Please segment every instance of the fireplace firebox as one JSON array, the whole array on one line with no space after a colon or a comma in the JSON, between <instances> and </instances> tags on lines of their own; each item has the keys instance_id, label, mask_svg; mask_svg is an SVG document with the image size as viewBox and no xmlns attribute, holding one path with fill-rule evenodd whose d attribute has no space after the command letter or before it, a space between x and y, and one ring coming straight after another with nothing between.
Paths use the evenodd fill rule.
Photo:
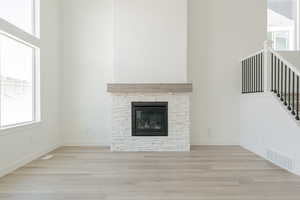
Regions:
<instances>
[{"instance_id":1,"label":"fireplace firebox","mask_svg":"<svg viewBox=\"0 0 300 200\"><path fill-rule=\"evenodd\" d=\"M132 136L168 136L168 102L132 102Z\"/></svg>"}]
</instances>

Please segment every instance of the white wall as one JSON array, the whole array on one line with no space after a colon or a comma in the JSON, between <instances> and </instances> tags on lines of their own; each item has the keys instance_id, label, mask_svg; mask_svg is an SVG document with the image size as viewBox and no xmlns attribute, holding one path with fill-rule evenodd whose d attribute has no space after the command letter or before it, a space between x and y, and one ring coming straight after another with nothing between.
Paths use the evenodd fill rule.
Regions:
<instances>
[{"instance_id":1,"label":"white wall","mask_svg":"<svg viewBox=\"0 0 300 200\"><path fill-rule=\"evenodd\" d=\"M187 81L187 0L115 0L115 55L114 82L133 83L175 83Z\"/></svg>"},{"instance_id":2,"label":"white wall","mask_svg":"<svg viewBox=\"0 0 300 200\"><path fill-rule=\"evenodd\" d=\"M267 158L267 150L271 150L295 160L295 168L291 171L299 175L300 175L300 145L299 147L300 136L299 132L300 128L292 118L283 105L274 96L268 95L244 95L241 99L241 117L239 122L241 125L241 145L263 157Z\"/></svg>"},{"instance_id":3,"label":"white wall","mask_svg":"<svg viewBox=\"0 0 300 200\"><path fill-rule=\"evenodd\" d=\"M109 145L111 132L111 98L106 92L106 84L113 81L120 82L185 82L187 70L183 67L185 51L184 35L186 22L183 18L187 11L184 9L185 1L164 0L158 5L156 1L136 0L116 0L118 11L116 15L118 20L114 21L114 0L90 0L88 4L83 0L63 0L62 12L63 24L63 42L62 117L62 129L65 144ZM194 85L194 92L192 97L191 117L192 121L192 144L239 144L240 128L239 120L240 114L240 67L239 60L244 56L261 48L266 35L266 2L259 0L231 0L225 1L213 0L207 1L189 0L189 60L188 69L189 79ZM171 54L166 53L169 49L166 43L172 46ZM153 75L156 70L160 71L163 76ZM142 22L149 22L150 31ZM177 60L172 67L171 58ZM146 54L148 49L153 49L150 54ZM165 34L162 30L167 22ZM152 33L155 37L149 36L147 32ZM176 33L166 34L170 30ZM154 39L147 41L147 36ZM130 38L133 34L137 40ZM138 68L141 66L147 66L147 68ZM133 74L132 69L138 70ZM136 78L140 74L142 78ZM161 49L159 43L163 44ZM154 51L157 47L159 51ZM174 13L178 10L179 14Z\"/></svg>"},{"instance_id":4,"label":"white wall","mask_svg":"<svg viewBox=\"0 0 300 200\"><path fill-rule=\"evenodd\" d=\"M90 0L88 4L83 0L63 0L62 12L63 24L63 49L62 110L62 130L64 137L64 144L69 145L110 145L111 127L111 97L106 91L106 84L110 82L186 82L187 78L187 9L186 0L157 0L153 1L137 0ZM114 69L114 54L118 58ZM114 18L114 8L116 8L116 18Z\"/></svg>"},{"instance_id":5,"label":"white wall","mask_svg":"<svg viewBox=\"0 0 300 200\"><path fill-rule=\"evenodd\" d=\"M243 57L263 47L263 42L266 38L266 1L258 0L209 0L205 1L193 0L189 0L189 80L193 82L194 90L192 97L192 113L191 117L192 121L192 144L239 144L239 133L241 127L239 123L240 113L240 67L239 60Z\"/></svg>"},{"instance_id":6,"label":"white wall","mask_svg":"<svg viewBox=\"0 0 300 200\"><path fill-rule=\"evenodd\" d=\"M59 106L60 72L60 43L60 38L59 33L60 29L59 25L60 17L60 9L59 0L42 0L41 3L41 80L41 97L42 121L41 123L25 127L16 128L0 132L0 176L9 172L15 168L20 166L55 148L61 144L61 137L58 126L59 120Z\"/></svg>"},{"instance_id":7,"label":"white wall","mask_svg":"<svg viewBox=\"0 0 300 200\"><path fill-rule=\"evenodd\" d=\"M114 45L113 40L113 0L79 0L63 0L62 10L63 30L63 56L62 101L62 131L64 138L64 143L68 145L109 145L111 132L111 98L106 91L106 84L112 82L113 72L113 49Z\"/></svg>"}]
</instances>

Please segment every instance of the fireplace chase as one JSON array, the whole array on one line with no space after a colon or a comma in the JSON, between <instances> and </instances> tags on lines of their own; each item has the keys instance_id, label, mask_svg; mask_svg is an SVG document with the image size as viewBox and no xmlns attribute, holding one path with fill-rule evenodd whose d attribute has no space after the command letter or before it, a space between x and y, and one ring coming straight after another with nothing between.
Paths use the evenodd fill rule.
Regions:
<instances>
[{"instance_id":1,"label":"fireplace chase","mask_svg":"<svg viewBox=\"0 0 300 200\"><path fill-rule=\"evenodd\" d=\"M168 102L132 102L132 136L168 136Z\"/></svg>"}]
</instances>

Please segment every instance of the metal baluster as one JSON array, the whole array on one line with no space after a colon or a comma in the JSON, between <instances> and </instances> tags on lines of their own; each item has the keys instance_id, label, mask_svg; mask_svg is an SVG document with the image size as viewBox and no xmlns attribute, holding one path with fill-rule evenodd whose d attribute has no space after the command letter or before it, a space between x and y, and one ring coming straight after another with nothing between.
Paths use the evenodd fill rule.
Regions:
<instances>
[{"instance_id":1,"label":"metal baluster","mask_svg":"<svg viewBox=\"0 0 300 200\"><path fill-rule=\"evenodd\" d=\"M254 68L255 64L254 55L252 58L252 91L254 94L255 90L255 83Z\"/></svg>"},{"instance_id":2,"label":"metal baluster","mask_svg":"<svg viewBox=\"0 0 300 200\"><path fill-rule=\"evenodd\" d=\"M244 62L243 67L244 65L243 69L243 73L244 71L243 76L244 76L243 83L244 86L243 89L244 87L243 91L245 94L246 90L246 60L242 61Z\"/></svg>"},{"instance_id":3,"label":"metal baluster","mask_svg":"<svg viewBox=\"0 0 300 200\"><path fill-rule=\"evenodd\" d=\"M253 76L252 72L253 74L252 69L253 63L253 59L251 56L250 60L251 64L250 65L250 78L251 84L250 82L251 85L251 89L250 91L252 94L253 90Z\"/></svg>"},{"instance_id":4,"label":"metal baluster","mask_svg":"<svg viewBox=\"0 0 300 200\"><path fill-rule=\"evenodd\" d=\"M255 73L256 79L256 92L259 92L259 80L260 82L259 73L259 63L260 65L259 59L259 55L256 55L256 75Z\"/></svg>"},{"instance_id":5,"label":"metal baluster","mask_svg":"<svg viewBox=\"0 0 300 200\"><path fill-rule=\"evenodd\" d=\"M246 59L244 62L244 83L243 81L244 87L244 94L246 91Z\"/></svg>"},{"instance_id":6,"label":"metal baluster","mask_svg":"<svg viewBox=\"0 0 300 200\"><path fill-rule=\"evenodd\" d=\"M254 72L255 80L255 92L258 92L258 78L257 73L258 69L257 71L258 65L258 57L256 54L255 59L255 74Z\"/></svg>"},{"instance_id":7,"label":"metal baluster","mask_svg":"<svg viewBox=\"0 0 300 200\"><path fill-rule=\"evenodd\" d=\"M245 93L247 93L247 88L248 84L247 80L248 82L247 75L248 75L247 72L248 67L247 69L248 62L246 58L245 63Z\"/></svg>"},{"instance_id":8,"label":"metal baluster","mask_svg":"<svg viewBox=\"0 0 300 200\"><path fill-rule=\"evenodd\" d=\"M264 64L263 65L264 56L262 52L261 54L261 67L260 65L261 69L261 92L263 92L264 90L263 73L264 74L263 68Z\"/></svg>"},{"instance_id":9,"label":"metal baluster","mask_svg":"<svg viewBox=\"0 0 300 200\"><path fill-rule=\"evenodd\" d=\"M297 76L297 89L296 96L297 94L296 103L296 120L300 120L299 115L299 76Z\"/></svg>"},{"instance_id":10,"label":"metal baluster","mask_svg":"<svg viewBox=\"0 0 300 200\"><path fill-rule=\"evenodd\" d=\"M242 75L242 93L244 93L244 61L241 62L242 66L242 73L241 71Z\"/></svg>"},{"instance_id":11,"label":"metal baluster","mask_svg":"<svg viewBox=\"0 0 300 200\"><path fill-rule=\"evenodd\" d=\"M293 97L292 95L292 114L295 115L296 114L295 111L295 72L293 72L293 76L292 87L292 91L293 89L292 93Z\"/></svg>"},{"instance_id":12,"label":"metal baluster","mask_svg":"<svg viewBox=\"0 0 300 200\"><path fill-rule=\"evenodd\" d=\"M259 92L262 92L262 86L263 82L262 77L262 54L260 54L260 55L259 59L260 57L259 62L260 62L259 69L259 77L260 83L259 88Z\"/></svg>"},{"instance_id":13,"label":"metal baluster","mask_svg":"<svg viewBox=\"0 0 300 200\"><path fill-rule=\"evenodd\" d=\"M281 99L282 103L284 100L283 96L284 97L283 91L284 93L283 84L283 75L284 77L283 69L284 65L283 67L283 62L281 62Z\"/></svg>"},{"instance_id":14,"label":"metal baluster","mask_svg":"<svg viewBox=\"0 0 300 200\"><path fill-rule=\"evenodd\" d=\"M285 87L285 93L284 91L285 96L284 101L284 105L287 106L287 65L285 65L285 84L283 85L285 85L284 89Z\"/></svg>"},{"instance_id":15,"label":"metal baluster","mask_svg":"<svg viewBox=\"0 0 300 200\"><path fill-rule=\"evenodd\" d=\"M288 81L288 110L291 110L291 70L289 67L289 73L288 78L289 76Z\"/></svg>"},{"instance_id":16,"label":"metal baluster","mask_svg":"<svg viewBox=\"0 0 300 200\"><path fill-rule=\"evenodd\" d=\"M278 77L277 84L277 96L280 97L280 59L278 58L277 60L278 64L277 62L278 72L277 76L278 75L277 79Z\"/></svg>"},{"instance_id":17,"label":"metal baluster","mask_svg":"<svg viewBox=\"0 0 300 200\"><path fill-rule=\"evenodd\" d=\"M244 60L244 69L243 67L244 73L244 81L243 82L244 86L244 90L243 90L245 94L246 92L246 60Z\"/></svg>"},{"instance_id":18,"label":"metal baluster","mask_svg":"<svg viewBox=\"0 0 300 200\"><path fill-rule=\"evenodd\" d=\"M253 56L253 91L255 94L256 90L256 75L255 77L256 69L255 71L256 67L256 56Z\"/></svg>"},{"instance_id":19,"label":"metal baluster","mask_svg":"<svg viewBox=\"0 0 300 200\"><path fill-rule=\"evenodd\" d=\"M248 58L247 60L247 93L249 93L250 89L250 76L249 78L250 74L250 66L249 68L250 64L250 60Z\"/></svg>"},{"instance_id":20,"label":"metal baluster","mask_svg":"<svg viewBox=\"0 0 300 200\"><path fill-rule=\"evenodd\" d=\"M259 92L260 84L259 68L260 62L260 54L257 54L256 57L257 57L256 64L256 92Z\"/></svg>"},{"instance_id":21,"label":"metal baluster","mask_svg":"<svg viewBox=\"0 0 300 200\"><path fill-rule=\"evenodd\" d=\"M260 72L261 62L261 54L258 54L258 61L257 72L258 86L257 91L260 92L261 92L260 87L261 89L261 81L260 76L261 70Z\"/></svg>"},{"instance_id":22,"label":"metal baluster","mask_svg":"<svg viewBox=\"0 0 300 200\"><path fill-rule=\"evenodd\" d=\"M249 58L248 61L248 85L249 83L248 88L248 93L252 92L251 91L251 58Z\"/></svg>"},{"instance_id":23,"label":"metal baluster","mask_svg":"<svg viewBox=\"0 0 300 200\"><path fill-rule=\"evenodd\" d=\"M277 58L275 55L274 62L274 93L277 93L277 79L276 81L277 77Z\"/></svg>"}]
</instances>

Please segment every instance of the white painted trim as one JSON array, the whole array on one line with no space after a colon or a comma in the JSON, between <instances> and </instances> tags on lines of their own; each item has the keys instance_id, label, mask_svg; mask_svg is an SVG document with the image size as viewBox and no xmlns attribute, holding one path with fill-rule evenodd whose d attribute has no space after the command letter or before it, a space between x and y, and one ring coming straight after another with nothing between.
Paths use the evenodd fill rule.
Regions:
<instances>
[{"instance_id":1,"label":"white painted trim","mask_svg":"<svg viewBox=\"0 0 300 200\"><path fill-rule=\"evenodd\" d=\"M32 7L33 11L32 14L33 19L32 23L33 29L33 35L38 38L40 38L40 0L32 0Z\"/></svg>"},{"instance_id":2,"label":"white painted trim","mask_svg":"<svg viewBox=\"0 0 300 200\"><path fill-rule=\"evenodd\" d=\"M19 129L23 127L31 126L42 123L41 121L33 121L29 122L25 122L17 124L10 125L1 127L0 130L0 136L6 135L5 132L8 131L15 129Z\"/></svg>"},{"instance_id":3,"label":"white painted trim","mask_svg":"<svg viewBox=\"0 0 300 200\"><path fill-rule=\"evenodd\" d=\"M0 33L0 74L2 74L2 69L3 61L2 63L3 59L3 52L2 39L3 37ZM1 87L2 83L2 79L0 77L0 108L2 104L2 98L1 100L2 92ZM1 114L1 110L0 112L0 126L1 124L2 118Z\"/></svg>"},{"instance_id":4,"label":"white painted trim","mask_svg":"<svg viewBox=\"0 0 300 200\"><path fill-rule=\"evenodd\" d=\"M27 156L24 158L15 162L8 167L1 169L0 170L0 178L11 173L20 168L31 162L48 153L62 146L60 144L56 144L40 152L31 154L32 155Z\"/></svg>"},{"instance_id":5,"label":"white painted trim","mask_svg":"<svg viewBox=\"0 0 300 200\"><path fill-rule=\"evenodd\" d=\"M41 107L41 72L40 53L40 48L35 48L34 51L35 56L34 65L35 63L34 70L34 86L33 84L34 90L34 107L35 121L42 121L41 112L42 112Z\"/></svg>"},{"instance_id":6,"label":"white painted trim","mask_svg":"<svg viewBox=\"0 0 300 200\"><path fill-rule=\"evenodd\" d=\"M0 31L7 34L8 35L13 36L27 42L27 43L37 47L40 47L40 39L26 32L3 19L0 18Z\"/></svg>"},{"instance_id":7,"label":"white painted trim","mask_svg":"<svg viewBox=\"0 0 300 200\"><path fill-rule=\"evenodd\" d=\"M23 39L16 36L8 33L4 31L0 30L0 34L1 34L6 37L8 37L8 38L20 43L34 49L37 48L39 48L33 44L30 44L32 43L25 41L27 40L23 40Z\"/></svg>"},{"instance_id":8,"label":"white painted trim","mask_svg":"<svg viewBox=\"0 0 300 200\"><path fill-rule=\"evenodd\" d=\"M112 81L115 82L116 80L116 62L117 64L116 59L117 55L116 53L117 45L116 40L117 42L117 27L116 29L117 21L117 13L116 9L117 11L117 5L116 7L117 3L116 0L113 0L113 60L112 67L113 65L112 76Z\"/></svg>"},{"instance_id":9,"label":"white painted trim","mask_svg":"<svg viewBox=\"0 0 300 200\"><path fill-rule=\"evenodd\" d=\"M271 48L273 43L272 41L266 40L264 43L264 64L263 68L264 72L264 92L270 91L271 85L271 78L269 74L271 68L270 61L270 55L269 48Z\"/></svg>"},{"instance_id":10,"label":"white painted trim","mask_svg":"<svg viewBox=\"0 0 300 200\"><path fill-rule=\"evenodd\" d=\"M65 142L63 146L68 147L104 147L110 149L110 145L106 145L102 143L89 143L73 142L67 142L66 144Z\"/></svg>"},{"instance_id":11,"label":"white painted trim","mask_svg":"<svg viewBox=\"0 0 300 200\"><path fill-rule=\"evenodd\" d=\"M254 53L250 54L250 55L245 57L241 59L241 62L247 59L257 55L264 52L264 49L260 50Z\"/></svg>"},{"instance_id":12,"label":"white painted trim","mask_svg":"<svg viewBox=\"0 0 300 200\"><path fill-rule=\"evenodd\" d=\"M289 39L288 43L289 47L288 49L284 49L280 51L292 51L296 50L297 46L296 37L296 31L294 27L295 25L288 27L280 27L282 26L274 27L270 28L269 32L272 33L272 41L275 41L278 33L281 32L288 32L289 34ZM281 50L277 48L277 44L275 42L273 48L277 50Z\"/></svg>"}]
</instances>

